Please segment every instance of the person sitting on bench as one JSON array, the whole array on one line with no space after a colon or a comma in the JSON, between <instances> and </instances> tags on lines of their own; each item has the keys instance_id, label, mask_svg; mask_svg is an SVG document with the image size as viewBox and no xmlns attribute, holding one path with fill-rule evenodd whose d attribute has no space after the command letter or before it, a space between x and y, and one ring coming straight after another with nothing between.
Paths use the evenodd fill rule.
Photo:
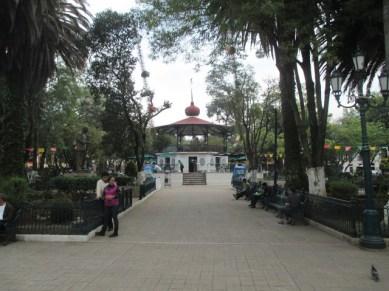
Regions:
<instances>
[{"instance_id":1,"label":"person sitting on bench","mask_svg":"<svg viewBox=\"0 0 389 291\"><path fill-rule=\"evenodd\" d=\"M7 235L8 229L7 230L8 223L12 221L14 217L15 209L10 203L6 201L6 196L2 193L0 193L0 232L1 232L6 234L4 244L8 243L10 237Z\"/></svg>"},{"instance_id":2,"label":"person sitting on bench","mask_svg":"<svg viewBox=\"0 0 389 291\"><path fill-rule=\"evenodd\" d=\"M270 190L266 182L265 182L261 184L261 188L256 191L255 191L251 197L251 202L249 205L249 207L254 208L256 207L256 202L257 204L258 200L262 200L262 202L265 198L266 197L270 195Z\"/></svg>"},{"instance_id":3,"label":"person sitting on bench","mask_svg":"<svg viewBox=\"0 0 389 291\"><path fill-rule=\"evenodd\" d=\"M294 222L292 218L293 213L298 209L300 201L300 198L295 189L290 189L290 191L286 191L287 201L285 204L285 207L281 208L280 211L280 215L281 219L278 224L284 224L285 222L285 217L288 224L294 224Z\"/></svg>"},{"instance_id":4,"label":"person sitting on bench","mask_svg":"<svg viewBox=\"0 0 389 291\"><path fill-rule=\"evenodd\" d=\"M237 200L242 197L244 196L248 197L250 193L249 194L250 188L249 182L248 184L246 177L242 180L242 184L241 187L237 193L235 194L234 195L235 199Z\"/></svg>"}]
</instances>

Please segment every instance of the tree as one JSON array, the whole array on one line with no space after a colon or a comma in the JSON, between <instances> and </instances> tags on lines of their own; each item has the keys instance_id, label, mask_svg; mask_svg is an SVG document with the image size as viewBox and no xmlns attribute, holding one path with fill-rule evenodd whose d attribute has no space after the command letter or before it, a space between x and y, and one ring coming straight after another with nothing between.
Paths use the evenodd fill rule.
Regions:
<instances>
[{"instance_id":1,"label":"tree","mask_svg":"<svg viewBox=\"0 0 389 291\"><path fill-rule=\"evenodd\" d=\"M249 164L249 169L255 172L258 168L258 163L259 157L263 152L269 131L273 124L271 120L273 113L270 106L280 97L271 90L267 90L263 95L262 101L259 97L259 85L253 78L254 73L251 67L246 67L237 61L235 56L232 56L223 61L214 63L207 77L207 89L208 93L213 99L209 107L214 108L214 111L208 112L208 115L213 116L213 114L228 117L231 123L234 123L237 132L242 142Z\"/></svg>"},{"instance_id":2,"label":"tree","mask_svg":"<svg viewBox=\"0 0 389 291\"><path fill-rule=\"evenodd\" d=\"M26 105L34 100L45 85L48 79L52 74L56 66L55 60L59 55L69 68L79 68L83 66L86 54L81 42L89 24L88 19L88 12L85 6L84 0L48 0L36 1L22 0L18 1L12 0L5 0L0 2L0 83L3 87L0 93L7 93L0 95L0 104L7 113L2 119L0 139L4 153L0 156L0 175L23 174L24 131L26 122L25 115Z\"/></svg>"},{"instance_id":3,"label":"tree","mask_svg":"<svg viewBox=\"0 0 389 291\"><path fill-rule=\"evenodd\" d=\"M170 102L165 102L161 108L155 108L151 102L146 109L144 105L144 97L150 97L153 93L149 91L136 92L131 78L137 61L133 54L135 47L141 39L138 30L138 24L133 13L120 14L112 11L106 11L97 15L89 34L88 45L91 55L91 62L88 71L88 83L95 98L105 98L105 110L102 116L103 127L107 134L105 138L105 145L111 144L120 155L127 154L127 145L131 145L137 163L138 171L142 171L147 137L147 127L153 118L170 107Z\"/></svg>"},{"instance_id":4,"label":"tree","mask_svg":"<svg viewBox=\"0 0 389 291\"><path fill-rule=\"evenodd\" d=\"M259 44L267 55L273 55L280 73L280 83L283 124L285 131L286 172L288 182L298 187L305 187L305 181L304 164L300 154L301 144L296 118L298 111L295 96L295 82L294 75L298 50L302 45L296 32L305 21L311 21L301 16L312 13L316 13L316 1L309 1L297 0L286 3L280 0L268 1L258 1L250 0L240 1L236 0L222 1L217 0L209 1L181 1L167 0L165 1L142 1L150 4L152 8L146 11L146 16L150 21L150 26L153 30L152 37L155 50L171 53L176 51L185 37L189 37L194 45L199 45L205 41L216 42L216 47L220 49L229 45L237 46L241 45L245 46L249 41L254 45ZM235 50L232 46L228 48Z\"/></svg>"},{"instance_id":5,"label":"tree","mask_svg":"<svg viewBox=\"0 0 389 291\"><path fill-rule=\"evenodd\" d=\"M26 146L34 148L36 157L38 147L44 148L43 156L40 167L42 168L50 147L57 147L56 157L62 157L62 161L70 165L74 165L74 155L73 146L75 141L83 129L87 128L89 137L88 154L91 158L95 158L99 155L101 138L103 134L99 117L102 110L102 106L98 104L90 97L90 93L86 86L78 81L81 77L62 65L59 65L53 78L51 78L45 90L39 94L39 103L35 102L30 105L28 113L29 119L29 127L27 131ZM38 165L34 164L35 169Z\"/></svg>"}]
</instances>

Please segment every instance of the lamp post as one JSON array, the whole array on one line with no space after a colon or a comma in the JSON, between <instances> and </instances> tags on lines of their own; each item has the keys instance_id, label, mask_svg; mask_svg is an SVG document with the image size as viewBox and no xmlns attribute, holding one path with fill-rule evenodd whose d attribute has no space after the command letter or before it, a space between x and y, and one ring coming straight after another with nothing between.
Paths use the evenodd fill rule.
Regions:
<instances>
[{"instance_id":1,"label":"lamp post","mask_svg":"<svg viewBox=\"0 0 389 291\"><path fill-rule=\"evenodd\" d=\"M278 158L277 153L278 149L277 134L278 130L277 125L278 127L277 116L277 109L278 108L274 107L274 116L275 120L274 127L274 151L273 155L274 167L274 180L273 184L276 191L277 187L278 173L277 166Z\"/></svg>"},{"instance_id":2,"label":"lamp post","mask_svg":"<svg viewBox=\"0 0 389 291\"><path fill-rule=\"evenodd\" d=\"M370 157L370 151L368 142L368 138L366 122L366 113L369 108L373 106L370 101L370 96L365 96L363 93L364 75L364 56L359 52L353 56L354 69L357 76L357 95L352 101L351 105L343 105L340 100L343 79L340 73L336 72L331 76L331 87L339 107L350 108L356 108L360 113L362 148L360 153L363 159L364 181L366 200L365 208L363 212L363 233L360 239L360 245L367 248L380 249L387 247L381 235L379 216L374 204L373 195L372 179ZM385 69L379 77L379 80L381 88L381 92L384 97L384 106L388 97L389 89L389 75Z\"/></svg>"}]
</instances>

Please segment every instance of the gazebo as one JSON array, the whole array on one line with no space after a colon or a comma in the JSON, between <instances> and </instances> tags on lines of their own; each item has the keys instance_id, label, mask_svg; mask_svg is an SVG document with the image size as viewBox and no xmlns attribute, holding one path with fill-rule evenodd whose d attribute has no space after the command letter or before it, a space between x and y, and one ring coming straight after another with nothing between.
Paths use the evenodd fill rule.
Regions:
<instances>
[{"instance_id":1,"label":"gazebo","mask_svg":"<svg viewBox=\"0 0 389 291\"><path fill-rule=\"evenodd\" d=\"M232 133L232 127L212 123L199 118L200 109L194 105L193 96L190 105L185 110L186 118L173 123L155 128L158 134L163 134L174 135L176 138L176 145L162 153L157 153L158 160L158 164L164 168L168 167L172 170L180 170L179 164L182 163L184 167L184 172L194 172L198 171L211 172L216 172L226 168L228 166L227 145L228 138ZM209 135L223 137L223 145L208 145ZM192 137L192 144L187 144L183 143L185 137Z\"/></svg>"}]
</instances>

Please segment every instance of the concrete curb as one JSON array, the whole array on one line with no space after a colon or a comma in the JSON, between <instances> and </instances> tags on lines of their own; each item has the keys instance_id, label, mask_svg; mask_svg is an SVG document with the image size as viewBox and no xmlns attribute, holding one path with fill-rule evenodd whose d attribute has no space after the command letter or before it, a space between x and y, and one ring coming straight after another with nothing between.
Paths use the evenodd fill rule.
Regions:
<instances>
[{"instance_id":1,"label":"concrete curb","mask_svg":"<svg viewBox=\"0 0 389 291\"><path fill-rule=\"evenodd\" d=\"M343 233L324 225L312 220L305 218L309 223L312 226L326 233L339 239L347 242L353 245L358 246L359 246L359 238L352 237L348 235ZM389 238L384 238L387 247L389 247Z\"/></svg>"},{"instance_id":2,"label":"concrete curb","mask_svg":"<svg viewBox=\"0 0 389 291\"><path fill-rule=\"evenodd\" d=\"M102 227L98 226L97 228L91 231L86 235L61 235L39 234L17 234L16 237L18 241L39 242L87 242L94 237L96 232ZM161 189L156 189L141 200L136 201L131 207L120 213L119 213L118 217L119 219L124 216L135 208L142 204L153 195Z\"/></svg>"}]
</instances>

